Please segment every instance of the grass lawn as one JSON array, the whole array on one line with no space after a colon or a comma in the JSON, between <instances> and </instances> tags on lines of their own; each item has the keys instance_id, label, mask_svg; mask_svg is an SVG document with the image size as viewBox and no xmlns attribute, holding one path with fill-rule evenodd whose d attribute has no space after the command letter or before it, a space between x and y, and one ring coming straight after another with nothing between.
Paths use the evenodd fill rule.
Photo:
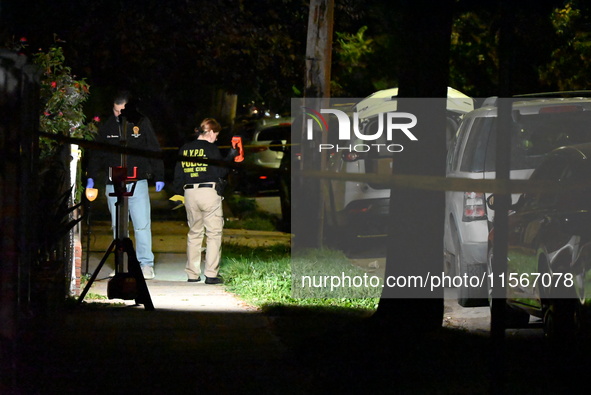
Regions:
<instances>
[{"instance_id":1,"label":"grass lawn","mask_svg":"<svg viewBox=\"0 0 591 395\"><path fill-rule=\"evenodd\" d=\"M364 272L360 269L349 264L339 251L323 250L308 251L300 255L292 257L290 247L280 244L269 247L249 247L232 244L225 244L221 266L221 274L226 280L225 284L228 290L234 293L247 302L263 309L276 309L280 307L316 307L323 310L346 308L364 315L373 313L379 301L379 297L374 290L341 288L336 293L327 288L308 290L302 289L299 284L300 273L322 276L332 274L342 276L363 276Z\"/></svg>"}]
</instances>

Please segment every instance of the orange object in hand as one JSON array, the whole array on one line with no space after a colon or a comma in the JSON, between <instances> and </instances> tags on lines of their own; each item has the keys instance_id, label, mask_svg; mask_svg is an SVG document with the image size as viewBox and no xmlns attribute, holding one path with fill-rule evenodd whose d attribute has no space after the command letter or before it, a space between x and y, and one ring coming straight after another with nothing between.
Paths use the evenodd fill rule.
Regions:
<instances>
[{"instance_id":1,"label":"orange object in hand","mask_svg":"<svg viewBox=\"0 0 591 395\"><path fill-rule=\"evenodd\" d=\"M95 200L98 194L98 189L94 188L86 188L85 190L85 194L88 200L91 202Z\"/></svg>"},{"instance_id":2,"label":"orange object in hand","mask_svg":"<svg viewBox=\"0 0 591 395\"><path fill-rule=\"evenodd\" d=\"M231 141L232 145L232 148L237 149L238 149L239 153L234 159L235 162L242 162L244 159L244 150L241 136L233 136Z\"/></svg>"}]
</instances>

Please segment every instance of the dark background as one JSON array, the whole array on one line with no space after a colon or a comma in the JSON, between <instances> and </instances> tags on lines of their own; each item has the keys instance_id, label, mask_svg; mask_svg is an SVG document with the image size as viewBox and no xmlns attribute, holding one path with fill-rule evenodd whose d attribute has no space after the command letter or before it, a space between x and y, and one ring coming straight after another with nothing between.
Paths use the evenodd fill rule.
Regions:
<instances>
[{"instance_id":1,"label":"dark background","mask_svg":"<svg viewBox=\"0 0 591 395\"><path fill-rule=\"evenodd\" d=\"M86 111L88 117L108 113L113 90L123 87L131 89L143 100L143 109L152 120L163 146L179 146L192 131L197 122L207 116L217 116L216 97L221 91L238 95L238 116L244 115L252 103L278 113L288 113L290 97L300 97L304 84L304 60L308 19L308 2L300 0L250 0L234 1L174 0L163 2L155 0L110 0L80 1L56 0L2 0L0 4L0 44L9 47L25 37L28 45L20 51L31 54L56 44L63 47L67 64L77 77L86 79L92 89ZM398 86L405 55L400 43L412 32L399 29L405 17L400 11L406 1L375 1L345 0L335 3L332 91L333 97L364 97L379 89ZM473 97L484 97L498 94L498 33L500 22L498 1L461 0L453 2L454 34L450 51L450 85ZM557 90L563 77L540 77L540 69L552 61L553 52L562 46L567 37L560 37L552 26L550 16L553 9L564 6L565 2L557 0L522 0L515 8L515 45L519 50L512 61L515 75L514 88L516 93ZM355 35L363 25L367 27L363 38L372 49L356 57L354 49L347 50L341 43L339 34ZM588 7L583 1L575 2L584 14L577 26L577 32L585 31ZM579 67L577 73L586 73L585 68Z\"/></svg>"}]
</instances>

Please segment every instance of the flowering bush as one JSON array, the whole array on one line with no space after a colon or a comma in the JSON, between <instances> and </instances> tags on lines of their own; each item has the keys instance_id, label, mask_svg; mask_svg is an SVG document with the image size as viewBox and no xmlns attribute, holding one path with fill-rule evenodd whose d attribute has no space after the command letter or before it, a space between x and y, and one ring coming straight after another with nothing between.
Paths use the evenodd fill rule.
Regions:
<instances>
[{"instance_id":1,"label":"flowering bush","mask_svg":"<svg viewBox=\"0 0 591 395\"><path fill-rule=\"evenodd\" d=\"M85 116L83 112L83 105L89 95L89 86L84 79L77 79L72 74L70 68L64 65L65 58L61 47L55 45L46 52L40 52L34 55L34 62L42 69L41 84L41 101L40 128L43 132L90 140L97 129L98 116L89 123L85 125ZM40 158L44 159L55 154L58 146L57 142L48 138L40 138Z\"/></svg>"}]
</instances>

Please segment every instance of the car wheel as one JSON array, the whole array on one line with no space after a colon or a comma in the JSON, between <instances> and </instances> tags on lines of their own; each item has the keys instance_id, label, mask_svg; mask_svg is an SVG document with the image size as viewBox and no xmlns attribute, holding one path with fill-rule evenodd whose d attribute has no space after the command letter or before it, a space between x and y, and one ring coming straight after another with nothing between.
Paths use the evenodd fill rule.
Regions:
<instances>
[{"instance_id":1,"label":"car wheel","mask_svg":"<svg viewBox=\"0 0 591 395\"><path fill-rule=\"evenodd\" d=\"M564 299L557 299L549 302L545 310L543 320L545 337L551 340L564 340L569 339L576 335L575 305L572 300Z\"/></svg>"},{"instance_id":2,"label":"car wheel","mask_svg":"<svg viewBox=\"0 0 591 395\"><path fill-rule=\"evenodd\" d=\"M582 339L588 341L591 339L591 334L588 330L591 328L591 324L588 310L584 307L579 304L575 307L574 316L574 327L575 333L577 338Z\"/></svg>"},{"instance_id":3,"label":"car wheel","mask_svg":"<svg viewBox=\"0 0 591 395\"><path fill-rule=\"evenodd\" d=\"M328 224L326 219L324 219L323 224L322 234L323 238L323 246L333 249L341 249L339 242L341 238L341 233L338 228L335 227Z\"/></svg>"},{"instance_id":4,"label":"car wheel","mask_svg":"<svg viewBox=\"0 0 591 395\"><path fill-rule=\"evenodd\" d=\"M479 287L473 287L466 283L466 281L462 281L462 285L459 287L458 304L463 307L479 307L488 305L487 288L485 284ZM460 276L464 277L464 274L467 274L467 278L475 277L479 279L484 278L486 271L486 265L478 264L470 265L462 264L461 269Z\"/></svg>"},{"instance_id":5,"label":"car wheel","mask_svg":"<svg viewBox=\"0 0 591 395\"><path fill-rule=\"evenodd\" d=\"M328 220L329 213L325 212L322 224L322 229L323 245L328 248L342 251L347 254L354 251L354 242L356 234L348 227L341 226Z\"/></svg>"},{"instance_id":6,"label":"car wheel","mask_svg":"<svg viewBox=\"0 0 591 395\"><path fill-rule=\"evenodd\" d=\"M463 307L479 307L488 305L487 290L487 285L483 283L481 287L472 287L467 284L467 281L462 281L462 283L458 290L458 304ZM454 232L454 242L456 253L455 260L457 269L457 275L464 278L466 274L468 279L474 276L479 279L483 278L486 272L486 264L473 264L469 265L463 262L460 244L457 236L457 232Z\"/></svg>"},{"instance_id":7,"label":"car wheel","mask_svg":"<svg viewBox=\"0 0 591 395\"><path fill-rule=\"evenodd\" d=\"M282 224L282 230L285 232L291 232L291 197L289 181L286 177L280 177L278 185L279 185L279 195L281 212Z\"/></svg>"},{"instance_id":8,"label":"car wheel","mask_svg":"<svg viewBox=\"0 0 591 395\"><path fill-rule=\"evenodd\" d=\"M576 313L578 301L573 293L573 289L554 284L549 287L544 288L539 281L538 289L542 303L544 333L546 338L553 341L560 341L573 338L577 333L577 315ZM539 253L538 266L539 273L552 273L548 258L543 254ZM561 266L558 270L565 272L565 268ZM542 245L537 251L545 251Z\"/></svg>"},{"instance_id":9,"label":"car wheel","mask_svg":"<svg viewBox=\"0 0 591 395\"><path fill-rule=\"evenodd\" d=\"M506 304L505 315L505 328L524 328L528 326L530 318L530 314L526 312L516 308L511 307L510 305Z\"/></svg>"},{"instance_id":10,"label":"car wheel","mask_svg":"<svg viewBox=\"0 0 591 395\"><path fill-rule=\"evenodd\" d=\"M513 307L505 302L504 321L504 328L521 328L526 327L529 323L530 316L529 313ZM487 255L487 269L490 274L492 270L493 250L492 247L489 247L489 251ZM493 297L492 292L492 288L490 283L490 279L487 277L487 290L489 306L490 306L492 310L492 301Z\"/></svg>"}]
</instances>

